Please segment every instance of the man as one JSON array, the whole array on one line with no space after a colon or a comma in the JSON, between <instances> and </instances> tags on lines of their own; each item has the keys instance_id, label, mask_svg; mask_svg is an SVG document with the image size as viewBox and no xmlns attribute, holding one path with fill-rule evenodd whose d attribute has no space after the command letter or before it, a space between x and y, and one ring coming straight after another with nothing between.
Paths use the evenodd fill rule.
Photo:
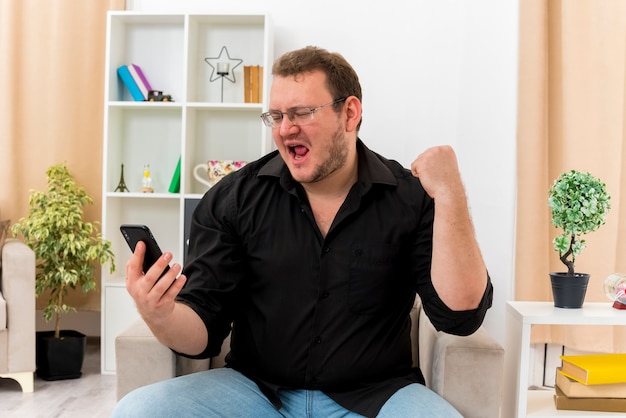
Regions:
<instances>
[{"instance_id":1,"label":"man","mask_svg":"<svg viewBox=\"0 0 626 418\"><path fill-rule=\"evenodd\" d=\"M492 287L476 241L455 156L451 147L429 148L412 163L411 172L371 151L357 138L362 116L361 89L356 73L342 56L312 46L285 54L274 63L269 111L262 115L263 122L271 128L277 150L219 181L204 197L193 215L188 261L183 275L178 264L157 282L160 273L172 259L168 252L143 276L141 268L145 249L140 243L127 265L127 287L140 313L158 339L177 353L199 358L216 355L232 326L231 350L226 368L184 376L139 389L120 401L115 416L218 416L229 417L314 416L448 417L460 416L449 404L425 387L420 370L411 367L410 312L417 291L432 322L440 330L461 335L473 333L481 324L492 298Z\"/></svg>"}]
</instances>

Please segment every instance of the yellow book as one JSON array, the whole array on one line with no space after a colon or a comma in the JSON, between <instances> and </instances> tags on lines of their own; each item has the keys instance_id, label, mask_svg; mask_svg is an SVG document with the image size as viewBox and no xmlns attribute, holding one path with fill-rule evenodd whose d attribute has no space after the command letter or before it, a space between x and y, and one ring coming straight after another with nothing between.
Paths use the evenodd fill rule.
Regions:
<instances>
[{"instance_id":1,"label":"yellow book","mask_svg":"<svg viewBox=\"0 0 626 418\"><path fill-rule=\"evenodd\" d=\"M626 353L617 353L613 354L599 354L579 355L561 356L562 362L562 367L561 372L566 376L587 385L622 383L626 382Z\"/></svg>"}]
</instances>

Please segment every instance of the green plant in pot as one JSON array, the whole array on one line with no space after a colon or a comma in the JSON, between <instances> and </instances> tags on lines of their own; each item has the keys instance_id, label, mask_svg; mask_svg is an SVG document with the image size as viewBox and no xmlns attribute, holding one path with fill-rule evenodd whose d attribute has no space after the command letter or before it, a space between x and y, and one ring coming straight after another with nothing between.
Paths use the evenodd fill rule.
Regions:
<instances>
[{"instance_id":1,"label":"green plant in pot","mask_svg":"<svg viewBox=\"0 0 626 418\"><path fill-rule=\"evenodd\" d=\"M596 230L605 223L606 215L610 209L610 196L607 192L605 183L588 173L572 170L560 175L549 189L549 196L548 203L551 209L552 224L563 232L553 239L554 248L559 254L560 260L567 268L567 272L556 272L550 273L555 306L563 308L580 308L583 304L589 278L589 274L575 272L575 258L585 249L585 241L582 236Z\"/></svg>"},{"instance_id":2,"label":"green plant in pot","mask_svg":"<svg viewBox=\"0 0 626 418\"><path fill-rule=\"evenodd\" d=\"M47 322L55 318L54 331L37 332L37 375L46 380L56 380L80 377L86 339L85 335L76 331L61 329L61 317L66 313L75 311L75 308L67 305L66 298L70 289L82 289L83 293L96 289L96 280L94 275L98 262L102 265L109 263L111 272L115 271L114 256L109 241L103 240L96 223L83 221L83 207L94 202L84 188L77 184L64 163L47 168L47 192L31 190L28 215L12 226L11 230L14 236L21 234L26 244L34 250L37 260L36 285L36 296L50 295L42 314Z\"/></svg>"}]
</instances>

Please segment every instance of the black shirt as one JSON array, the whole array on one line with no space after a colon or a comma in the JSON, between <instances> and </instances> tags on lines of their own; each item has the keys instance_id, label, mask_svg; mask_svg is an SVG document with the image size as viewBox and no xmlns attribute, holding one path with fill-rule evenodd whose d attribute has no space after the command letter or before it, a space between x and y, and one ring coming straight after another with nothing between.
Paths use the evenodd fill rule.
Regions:
<instances>
[{"instance_id":1,"label":"black shirt","mask_svg":"<svg viewBox=\"0 0 626 418\"><path fill-rule=\"evenodd\" d=\"M460 335L470 334L479 327L492 300L492 289L490 281L479 308L471 311L451 311L437 296L430 279L434 202L425 192L418 179L396 162L385 159L371 151L358 140L358 178L338 212L325 238L318 229L303 189L291 176L279 153L273 152L226 177L206 193L193 214L187 265L183 268L188 280L178 299L191 306L207 325L210 343L199 357L216 356L232 325L231 351L226 358L227 364L255 381L274 404L281 406L276 392L282 388L320 389L344 407L366 416L375 416L389 397L408 383L424 382L420 370L412 368L409 315L417 291L422 300L425 311L437 329Z\"/></svg>"}]
</instances>

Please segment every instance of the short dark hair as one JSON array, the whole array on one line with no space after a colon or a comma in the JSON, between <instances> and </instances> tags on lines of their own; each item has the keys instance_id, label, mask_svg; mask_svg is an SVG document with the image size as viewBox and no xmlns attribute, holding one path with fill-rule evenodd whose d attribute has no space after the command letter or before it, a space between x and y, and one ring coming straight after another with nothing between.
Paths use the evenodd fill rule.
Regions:
<instances>
[{"instance_id":1,"label":"short dark hair","mask_svg":"<svg viewBox=\"0 0 626 418\"><path fill-rule=\"evenodd\" d=\"M361 87L357 73L342 55L334 52L330 52L325 49L313 46L307 46L307 47L285 53L274 62L271 73L275 76L287 77L318 70L326 73L326 79L327 87L333 99L346 98L350 96L355 96L362 102L362 92ZM339 103L334 108L339 108Z\"/></svg>"}]
</instances>

